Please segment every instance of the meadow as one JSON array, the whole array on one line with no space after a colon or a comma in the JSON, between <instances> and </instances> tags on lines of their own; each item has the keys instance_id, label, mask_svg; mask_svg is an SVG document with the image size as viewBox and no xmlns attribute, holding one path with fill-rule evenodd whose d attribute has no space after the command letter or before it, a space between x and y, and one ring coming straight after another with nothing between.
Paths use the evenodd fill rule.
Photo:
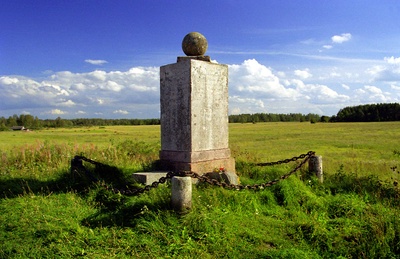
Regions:
<instances>
[{"instance_id":1,"label":"meadow","mask_svg":"<svg viewBox=\"0 0 400 259\"><path fill-rule=\"evenodd\" d=\"M193 209L189 214L179 215L170 208L170 189L168 183L136 197L128 197L105 189L82 176L74 179L70 173L70 160L76 155L82 155L110 166L109 176L103 178L110 185L116 177L128 183L133 172L154 169L160 147L160 126L124 126L50 129L27 132L0 132L1 150L0 179L0 258L69 258L79 256L83 258L400 258L400 191L397 184L400 179L400 122L362 123L280 123L230 124L230 146L236 161L237 171L243 184L262 183L276 178L292 169L296 163L267 167L256 167L251 163L276 161L306 153L311 150L322 156L325 179L323 185L314 177L309 175L306 168L274 186L258 191L245 190L237 191L204 185L195 186L193 192ZM101 174L94 167L93 174Z\"/></svg>"}]
</instances>

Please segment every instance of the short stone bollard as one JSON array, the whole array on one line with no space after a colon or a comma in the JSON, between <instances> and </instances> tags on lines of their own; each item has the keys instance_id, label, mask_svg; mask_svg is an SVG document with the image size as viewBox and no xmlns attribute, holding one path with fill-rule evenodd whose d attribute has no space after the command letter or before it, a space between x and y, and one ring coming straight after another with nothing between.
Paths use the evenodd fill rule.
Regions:
<instances>
[{"instance_id":1,"label":"short stone bollard","mask_svg":"<svg viewBox=\"0 0 400 259\"><path fill-rule=\"evenodd\" d=\"M171 185L172 183L171 190L172 193L171 198L171 203L172 207L176 212L184 214L190 211L192 206L192 178L190 177L178 177L176 176L171 179Z\"/></svg>"},{"instance_id":2,"label":"short stone bollard","mask_svg":"<svg viewBox=\"0 0 400 259\"><path fill-rule=\"evenodd\" d=\"M322 160L322 156L311 156L309 160L309 169L310 173L314 173L322 184L323 182L323 169Z\"/></svg>"}]
</instances>

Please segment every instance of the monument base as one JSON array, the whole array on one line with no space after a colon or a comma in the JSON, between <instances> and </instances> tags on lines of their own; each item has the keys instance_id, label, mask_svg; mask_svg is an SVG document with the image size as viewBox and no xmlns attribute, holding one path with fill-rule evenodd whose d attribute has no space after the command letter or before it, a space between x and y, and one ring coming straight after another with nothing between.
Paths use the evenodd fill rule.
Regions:
<instances>
[{"instance_id":1,"label":"monument base","mask_svg":"<svg viewBox=\"0 0 400 259\"><path fill-rule=\"evenodd\" d=\"M212 172L216 169L223 169L228 172L236 173L235 166L235 162L234 158L225 158L221 159L217 159L204 161L192 162L179 162L167 160L160 160L160 165L163 170L174 171L189 171L197 173L201 175L207 173Z\"/></svg>"}]
</instances>

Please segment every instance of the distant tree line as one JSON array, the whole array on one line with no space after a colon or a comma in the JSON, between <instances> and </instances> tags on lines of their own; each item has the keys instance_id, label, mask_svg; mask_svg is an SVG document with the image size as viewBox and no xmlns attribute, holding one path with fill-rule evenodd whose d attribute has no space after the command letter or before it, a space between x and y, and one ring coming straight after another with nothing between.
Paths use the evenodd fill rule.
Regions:
<instances>
[{"instance_id":1,"label":"distant tree line","mask_svg":"<svg viewBox=\"0 0 400 259\"><path fill-rule=\"evenodd\" d=\"M310 113L306 115L299 113L282 114L264 113L257 113L253 114L249 114L229 115L229 123L246 123L269 122L303 122L307 121L314 122L328 122L331 117L325 116L321 116L317 114L312 114Z\"/></svg>"},{"instance_id":2,"label":"distant tree line","mask_svg":"<svg viewBox=\"0 0 400 259\"><path fill-rule=\"evenodd\" d=\"M340 110L339 111L336 116L331 117L330 121L335 122L368 122L391 121L400 121L400 103L382 103L380 104L371 104L354 106L350 107L346 107Z\"/></svg>"},{"instance_id":3,"label":"distant tree line","mask_svg":"<svg viewBox=\"0 0 400 259\"><path fill-rule=\"evenodd\" d=\"M8 118L0 117L0 130L10 130L14 126L23 126L28 129L55 128L70 127L93 126L103 126L126 125L160 125L160 119L112 119L90 118L66 119L62 119L60 116L55 119L39 119L38 117L27 114L22 114L20 115L13 115Z\"/></svg>"},{"instance_id":4,"label":"distant tree line","mask_svg":"<svg viewBox=\"0 0 400 259\"><path fill-rule=\"evenodd\" d=\"M11 127L16 126L23 126L28 129L55 128L69 127L96 126L134 125L160 125L160 119L112 119L90 118L66 119L59 117L55 119L39 119L38 117L27 114L22 114L20 115L13 115L8 118L0 117L0 130L10 130ZM304 115L299 113L285 114L258 113L252 114L229 115L229 123L246 123L269 122L278 122L301 121L299 122L307 121L314 122L321 121L325 122L329 121L329 117L315 114L310 114Z\"/></svg>"},{"instance_id":5,"label":"distant tree line","mask_svg":"<svg viewBox=\"0 0 400 259\"><path fill-rule=\"evenodd\" d=\"M369 104L342 108L336 115L331 117L327 116L322 116L310 113L305 115L300 113L280 114L264 113L229 115L229 123L246 123L269 122L303 122L308 121L312 123L319 122L368 122L391 121L400 121L400 103L383 103L381 104ZM66 119L59 117L55 119L39 119L38 117L27 114L15 115L6 118L0 116L0 131L9 130L14 126L23 126L29 129L54 128L68 127L97 126L132 125L160 125L160 119L112 119L90 118Z\"/></svg>"}]
</instances>

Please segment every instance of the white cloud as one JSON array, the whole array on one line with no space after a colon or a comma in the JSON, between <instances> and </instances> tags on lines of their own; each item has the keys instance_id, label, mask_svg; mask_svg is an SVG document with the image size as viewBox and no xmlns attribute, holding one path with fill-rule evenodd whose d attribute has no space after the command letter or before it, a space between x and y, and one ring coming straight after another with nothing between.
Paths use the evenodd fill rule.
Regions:
<instances>
[{"instance_id":1,"label":"white cloud","mask_svg":"<svg viewBox=\"0 0 400 259\"><path fill-rule=\"evenodd\" d=\"M300 80L296 79L291 80L291 84L295 86L297 91L302 98L308 100L312 103L323 103L327 104L338 103L342 103L349 100L350 96L340 94L325 85L317 84L306 84Z\"/></svg>"},{"instance_id":2,"label":"white cloud","mask_svg":"<svg viewBox=\"0 0 400 259\"><path fill-rule=\"evenodd\" d=\"M261 112L266 112L266 109L263 101L259 99L255 98L244 98L240 96L230 96L229 99L230 109L229 107L230 113L231 114L252 113Z\"/></svg>"},{"instance_id":3,"label":"white cloud","mask_svg":"<svg viewBox=\"0 0 400 259\"><path fill-rule=\"evenodd\" d=\"M77 105L71 100L67 100L63 102L60 102L60 105L63 106L71 107L75 105Z\"/></svg>"},{"instance_id":4,"label":"white cloud","mask_svg":"<svg viewBox=\"0 0 400 259\"><path fill-rule=\"evenodd\" d=\"M351 87L345 84L341 84L341 85L344 89L349 90L350 88Z\"/></svg>"},{"instance_id":5,"label":"white cloud","mask_svg":"<svg viewBox=\"0 0 400 259\"><path fill-rule=\"evenodd\" d=\"M61 115L66 114L66 112L59 109L54 109L50 111L50 114L57 115Z\"/></svg>"},{"instance_id":6,"label":"white cloud","mask_svg":"<svg viewBox=\"0 0 400 259\"><path fill-rule=\"evenodd\" d=\"M107 116L112 117L114 110L125 110L129 107L135 106L135 110L139 111L149 104L153 106L155 110L148 116L155 117L159 116L159 69L155 67L137 67L124 71L109 71L97 70L86 73L73 73L69 71L62 71L54 73L43 80L37 80L21 76L4 76L0 77L0 90L3 98L0 106L0 110L13 112L19 109L34 109L42 107L49 107L52 109L56 109L68 107L70 114L74 114L84 107L90 107L86 110L88 116L94 116L96 112L101 112Z\"/></svg>"},{"instance_id":7,"label":"white cloud","mask_svg":"<svg viewBox=\"0 0 400 259\"><path fill-rule=\"evenodd\" d=\"M331 37L332 42L335 43L341 44L342 43L348 41L352 38L352 35L349 33L344 33L340 35L335 35Z\"/></svg>"},{"instance_id":8,"label":"white cloud","mask_svg":"<svg viewBox=\"0 0 400 259\"><path fill-rule=\"evenodd\" d=\"M389 64L400 64L400 57L396 58L392 56L390 57L385 57L384 60Z\"/></svg>"},{"instance_id":9,"label":"white cloud","mask_svg":"<svg viewBox=\"0 0 400 259\"><path fill-rule=\"evenodd\" d=\"M112 112L115 114L126 114L124 115L129 114L129 112L125 110L116 110Z\"/></svg>"},{"instance_id":10,"label":"white cloud","mask_svg":"<svg viewBox=\"0 0 400 259\"><path fill-rule=\"evenodd\" d=\"M399 101L394 98L393 98L391 93L383 91L379 88L375 86L370 85L366 85L362 88L356 89L355 92L355 98L359 99L361 104L362 103L372 103L370 102L377 103L392 102Z\"/></svg>"},{"instance_id":11,"label":"white cloud","mask_svg":"<svg viewBox=\"0 0 400 259\"><path fill-rule=\"evenodd\" d=\"M347 95L341 94L324 84L305 83L301 80L308 78L314 78L308 69L300 70L295 70L294 75L298 78L289 78L286 73L276 72L253 59L244 61L242 64L229 66L230 78L229 77L230 87L230 110L231 114L238 113L274 112L283 113L299 112L302 113L316 112L331 115L338 111L351 98Z\"/></svg>"},{"instance_id":12,"label":"white cloud","mask_svg":"<svg viewBox=\"0 0 400 259\"><path fill-rule=\"evenodd\" d=\"M93 65L102 65L108 63L106 60L100 60L86 59L85 62Z\"/></svg>"},{"instance_id":13,"label":"white cloud","mask_svg":"<svg viewBox=\"0 0 400 259\"><path fill-rule=\"evenodd\" d=\"M366 73L372 76L373 77L375 77L379 76L380 73L385 70L385 67L380 65L376 65L376 66L371 67L366 70Z\"/></svg>"},{"instance_id":14,"label":"white cloud","mask_svg":"<svg viewBox=\"0 0 400 259\"><path fill-rule=\"evenodd\" d=\"M230 109L230 110L229 114L233 115L237 115L242 113L239 107L237 107Z\"/></svg>"},{"instance_id":15,"label":"white cloud","mask_svg":"<svg viewBox=\"0 0 400 259\"><path fill-rule=\"evenodd\" d=\"M391 88L397 91L400 91L400 86L392 85L391 84Z\"/></svg>"},{"instance_id":16,"label":"white cloud","mask_svg":"<svg viewBox=\"0 0 400 259\"><path fill-rule=\"evenodd\" d=\"M318 43L314 38L310 38L302 41L299 42L302 44L308 45L312 45Z\"/></svg>"},{"instance_id":17,"label":"white cloud","mask_svg":"<svg viewBox=\"0 0 400 259\"><path fill-rule=\"evenodd\" d=\"M16 78L6 76L2 76L1 78L0 76L0 84L7 85L17 84L19 80Z\"/></svg>"},{"instance_id":18,"label":"white cloud","mask_svg":"<svg viewBox=\"0 0 400 259\"><path fill-rule=\"evenodd\" d=\"M309 69L304 69L306 70L296 70L295 69L294 74L297 76L303 79L306 79L312 77L312 75L309 71Z\"/></svg>"},{"instance_id":19,"label":"white cloud","mask_svg":"<svg viewBox=\"0 0 400 259\"><path fill-rule=\"evenodd\" d=\"M323 48L328 49L330 49L334 46L330 45L323 45Z\"/></svg>"},{"instance_id":20,"label":"white cloud","mask_svg":"<svg viewBox=\"0 0 400 259\"><path fill-rule=\"evenodd\" d=\"M382 65L377 65L373 66L368 69L367 68L367 73L371 75L372 76L374 81L380 81L391 82L400 81L400 57L396 58L392 56L393 57L385 57L384 59L385 63Z\"/></svg>"},{"instance_id":21,"label":"white cloud","mask_svg":"<svg viewBox=\"0 0 400 259\"><path fill-rule=\"evenodd\" d=\"M125 87L119 84L114 81L110 81L112 80L108 81L105 85L108 90L115 91L117 92L122 90Z\"/></svg>"},{"instance_id":22,"label":"white cloud","mask_svg":"<svg viewBox=\"0 0 400 259\"><path fill-rule=\"evenodd\" d=\"M328 75L332 78L342 77L341 76L341 74L335 71L333 71Z\"/></svg>"},{"instance_id":23,"label":"white cloud","mask_svg":"<svg viewBox=\"0 0 400 259\"><path fill-rule=\"evenodd\" d=\"M259 63L254 59L246 60L240 65L233 65L229 66L230 72L230 88L233 95L241 96L255 95L261 98L270 99L281 98L296 99L296 92L291 89L287 89L281 84L279 79L271 70L271 69Z\"/></svg>"}]
</instances>

